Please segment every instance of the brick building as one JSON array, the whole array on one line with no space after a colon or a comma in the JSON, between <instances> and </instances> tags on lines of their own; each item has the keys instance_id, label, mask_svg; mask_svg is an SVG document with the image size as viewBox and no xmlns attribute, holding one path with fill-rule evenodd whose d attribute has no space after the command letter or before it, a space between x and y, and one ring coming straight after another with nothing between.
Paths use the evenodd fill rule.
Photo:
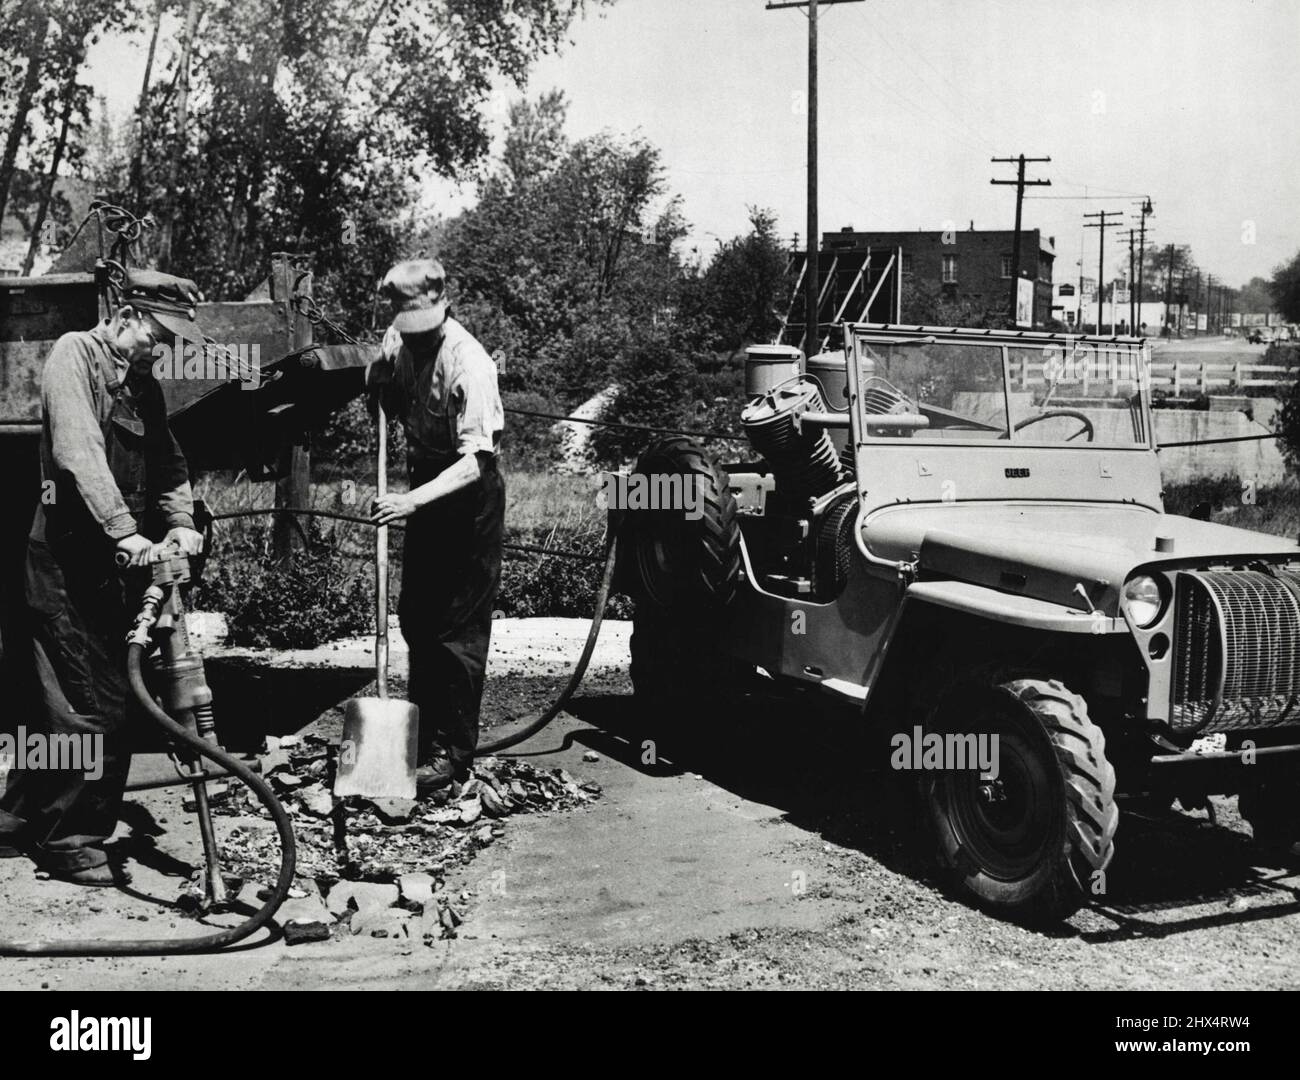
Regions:
<instances>
[{"instance_id":1,"label":"brick building","mask_svg":"<svg viewBox=\"0 0 1300 1080\"><path fill-rule=\"evenodd\" d=\"M936 285L955 300L963 300L981 308L1010 309L1014 230L975 230L972 226L969 230L866 232L846 227L837 232L823 234L823 253L845 253L876 249L902 249L902 272ZM1043 237L1037 229L1022 229L1020 240L1020 274L1034 282L1033 323L1041 328L1051 316L1053 304L1052 270L1055 257L1054 237Z\"/></svg>"}]
</instances>

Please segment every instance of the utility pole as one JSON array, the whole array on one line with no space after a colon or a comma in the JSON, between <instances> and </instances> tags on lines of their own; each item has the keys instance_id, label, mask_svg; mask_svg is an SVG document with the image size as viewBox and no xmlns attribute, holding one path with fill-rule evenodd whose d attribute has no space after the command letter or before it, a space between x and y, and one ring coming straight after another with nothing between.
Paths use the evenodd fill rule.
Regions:
<instances>
[{"instance_id":1,"label":"utility pole","mask_svg":"<svg viewBox=\"0 0 1300 1080\"><path fill-rule=\"evenodd\" d=\"M765 10L781 10L789 8L805 8L809 26L808 48L807 135L807 264L805 272L805 356L812 356L819 350L819 290L818 171L818 101L817 86L818 49L817 30L821 7L842 3L862 2L860 0L769 0Z\"/></svg>"},{"instance_id":2,"label":"utility pole","mask_svg":"<svg viewBox=\"0 0 1300 1080\"><path fill-rule=\"evenodd\" d=\"M1102 332L1103 314L1103 286L1105 277L1104 262L1104 241L1106 228L1114 227L1120 223L1116 220L1106 219L1117 219L1122 216L1122 212L1101 211L1096 213L1084 214L1084 218L1099 218L1098 222L1085 222L1085 228L1099 228L1099 264L1097 306L1097 322L1096 333L1100 336ZM1112 323L1112 334L1114 328Z\"/></svg>"},{"instance_id":3,"label":"utility pole","mask_svg":"<svg viewBox=\"0 0 1300 1080\"><path fill-rule=\"evenodd\" d=\"M1200 286L1202 274L1201 270L1197 267L1195 278L1195 286L1192 294L1198 306L1200 302ZM1193 329L1196 336L1199 336L1199 312L1197 312L1195 322L1196 324Z\"/></svg>"},{"instance_id":4,"label":"utility pole","mask_svg":"<svg viewBox=\"0 0 1300 1080\"><path fill-rule=\"evenodd\" d=\"M1169 319L1172 296L1172 272L1174 252L1174 245L1170 243L1167 247L1167 258L1165 300L1165 325L1162 329L1162 337L1167 332L1172 338L1172 330Z\"/></svg>"},{"instance_id":5,"label":"utility pole","mask_svg":"<svg viewBox=\"0 0 1300 1080\"><path fill-rule=\"evenodd\" d=\"M1141 307L1145 269L1145 258L1146 218L1154 213L1151 200L1148 195L1143 201L1140 208L1139 231L1139 243L1137 293L1137 306L1138 318L1140 321L1142 311Z\"/></svg>"},{"instance_id":6,"label":"utility pole","mask_svg":"<svg viewBox=\"0 0 1300 1080\"><path fill-rule=\"evenodd\" d=\"M1206 301L1205 305L1207 324L1206 331L1208 336L1212 331L1213 289L1213 275L1208 273L1206 284Z\"/></svg>"},{"instance_id":7,"label":"utility pole","mask_svg":"<svg viewBox=\"0 0 1300 1080\"><path fill-rule=\"evenodd\" d=\"M1051 181L1042 179L1026 180L1025 173L1026 163L1045 163L1051 161L1050 157L1029 157L1021 154L1013 158L991 158L992 163L1009 163L1017 165L1017 180L1008 180L990 179L992 185L1014 185L1016 189L1016 203L1012 259L1012 279L1010 309L1011 324L1016 325L1018 287L1020 276L1020 257L1023 191L1028 186L1050 186ZM1034 321L1031 308L1031 327Z\"/></svg>"},{"instance_id":8,"label":"utility pole","mask_svg":"<svg viewBox=\"0 0 1300 1080\"><path fill-rule=\"evenodd\" d=\"M1136 229L1130 228L1128 232L1129 264L1128 284L1129 298L1129 333L1133 335L1135 326L1134 311L1134 266Z\"/></svg>"},{"instance_id":9,"label":"utility pole","mask_svg":"<svg viewBox=\"0 0 1300 1080\"><path fill-rule=\"evenodd\" d=\"M1076 331L1081 334L1082 332L1082 309L1083 287L1083 258L1081 256L1077 263L1079 270L1078 288L1076 302Z\"/></svg>"}]
</instances>

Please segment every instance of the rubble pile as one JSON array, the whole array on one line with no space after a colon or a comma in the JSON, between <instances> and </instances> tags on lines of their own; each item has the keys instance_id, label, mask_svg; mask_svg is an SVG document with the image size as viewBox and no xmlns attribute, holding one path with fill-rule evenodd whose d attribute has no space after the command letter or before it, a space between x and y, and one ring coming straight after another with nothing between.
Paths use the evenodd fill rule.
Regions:
<instances>
[{"instance_id":1,"label":"rubble pile","mask_svg":"<svg viewBox=\"0 0 1300 1080\"><path fill-rule=\"evenodd\" d=\"M542 771L526 763L500 757L477 760L469 780L420 800L347 798L337 801L332 794L336 747L318 736L281 738L268 737L260 768L292 817L298 845L295 887L277 916L288 943L323 940L346 933L427 941L455 936L467 894L452 895L446 887L447 874L505 833L504 820L513 814L569 810L589 803L601 794L599 784L578 781L563 769ZM238 903L250 909L261 905L279 869L279 845L268 814L244 786L236 784L213 799L213 814L248 819L219 830L224 867L239 884Z\"/></svg>"}]
</instances>

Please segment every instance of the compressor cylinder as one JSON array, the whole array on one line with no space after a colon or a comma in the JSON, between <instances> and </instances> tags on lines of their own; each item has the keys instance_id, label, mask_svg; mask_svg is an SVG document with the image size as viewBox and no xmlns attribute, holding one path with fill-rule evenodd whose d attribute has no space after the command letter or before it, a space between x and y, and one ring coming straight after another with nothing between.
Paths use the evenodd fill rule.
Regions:
<instances>
[{"instance_id":1,"label":"compressor cylinder","mask_svg":"<svg viewBox=\"0 0 1300 1080\"><path fill-rule=\"evenodd\" d=\"M797 424L798 415L805 412L826 412L826 405L816 382L797 377L753 399L741 413L741 423L753 448L771 465L779 492L793 498L816 497L836 486L841 481L842 471L835 448L827 431L819 426Z\"/></svg>"}]
</instances>

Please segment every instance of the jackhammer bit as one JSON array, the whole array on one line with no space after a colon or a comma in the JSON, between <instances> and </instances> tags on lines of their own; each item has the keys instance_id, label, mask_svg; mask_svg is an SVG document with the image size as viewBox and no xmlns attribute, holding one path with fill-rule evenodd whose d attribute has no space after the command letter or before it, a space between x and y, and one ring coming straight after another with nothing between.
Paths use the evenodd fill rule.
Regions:
<instances>
[{"instance_id":1,"label":"jackhammer bit","mask_svg":"<svg viewBox=\"0 0 1300 1080\"><path fill-rule=\"evenodd\" d=\"M188 633L185 604L179 587L191 580L189 558L181 553L166 553L150 566L152 582L145 594L128 641L147 647L151 638L158 643L158 653L150 660L161 706L172 718L214 746L220 746L216 736L211 691L207 683L202 655L194 648ZM229 900L211 816L207 779L196 779L192 785L205 857L205 908L225 905ZM190 750L177 754L188 775L204 776L202 759Z\"/></svg>"}]
</instances>

